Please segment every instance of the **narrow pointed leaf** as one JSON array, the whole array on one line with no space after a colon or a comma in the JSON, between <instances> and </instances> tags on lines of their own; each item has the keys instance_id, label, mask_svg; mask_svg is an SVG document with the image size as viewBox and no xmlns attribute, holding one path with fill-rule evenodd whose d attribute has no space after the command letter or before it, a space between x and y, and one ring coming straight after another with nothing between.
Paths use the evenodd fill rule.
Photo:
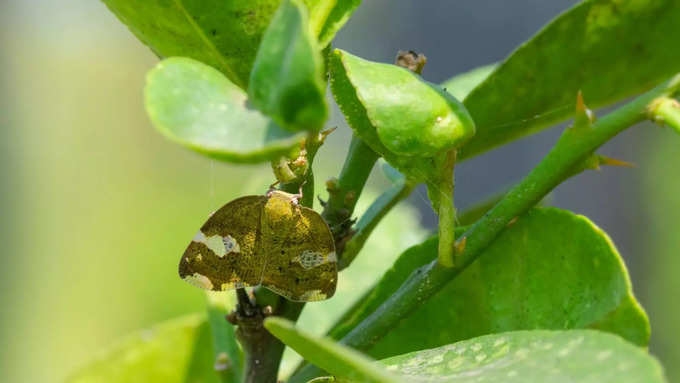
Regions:
<instances>
[{"instance_id":1,"label":"narrow pointed leaf","mask_svg":"<svg viewBox=\"0 0 680 383\"><path fill-rule=\"evenodd\" d=\"M246 94L215 69L189 58L170 58L161 62L148 74L145 94L147 111L155 127L168 138L186 147L211 157L229 162L254 163L271 160L295 150L304 138L304 134L295 134L280 128L272 121L247 105Z\"/></svg>"},{"instance_id":2,"label":"narrow pointed leaf","mask_svg":"<svg viewBox=\"0 0 680 383\"><path fill-rule=\"evenodd\" d=\"M319 130L325 121L328 113L325 97L324 65L316 38L310 28L307 8L298 0L283 0L262 40L250 78L249 98L255 106L282 126L291 131L306 130Z\"/></svg>"},{"instance_id":3,"label":"narrow pointed leaf","mask_svg":"<svg viewBox=\"0 0 680 383\"><path fill-rule=\"evenodd\" d=\"M484 336L432 349L419 351L382 360L389 370L398 373L411 382L490 383L500 382L509 383L542 382L561 383L662 383L666 381L660 364L643 349L627 342L617 336L592 330L548 331L537 330L510 332Z\"/></svg>"},{"instance_id":4,"label":"narrow pointed leaf","mask_svg":"<svg viewBox=\"0 0 680 383\"><path fill-rule=\"evenodd\" d=\"M320 0L318 4L313 10L311 16L312 24L317 35L321 46L326 46L332 41L335 35L343 25L347 22L354 11L360 4L362 0Z\"/></svg>"},{"instance_id":5,"label":"narrow pointed leaf","mask_svg":"<svg viewBox=\"0 0 680 383\"><path fill-rule=\"evenodd\" d=\"M488 77L497 68L498 64L491 64L479 67L478 67L466 72L458 74L440 85L457 99L462 100L476 87Z\"/></svg>"},{"instance_id":6,"label":"narrow pointed leaf","mask_svg":"<svg viewBox=\"0 0 680 383\"><path fill-rule=\"evenodd\" d=\"M575 95L580 90L591 108L603 107L647 90L676 73L680 67L680 49L674 49L680 35L680 2L673 0L648 0L630 1L608 0L586 0L578 4L555 19L507 58L503 63L465 98L464 104L477 124L477 135L462 148L459 159L464 159L568 119L574 114Z\"/></svg>"},{"instance_id":7,"label":"narrow pointed leaf","mask_svg":"<svg viewBox=\"0 0 680 383\"><path fill-rule=\"evenodd\" d=\"M537 208L521 218L498 237L482 256L444 289L380 341L368 354L378 358L440 345L495 332L542 328L551 329L594 328L615 333L638 345L646 345L649 338L649 325L646 316L633 296L628 275L622 260L607 235L584 217L554 208ZM437 257L437 238L433 237L425 242L406 251L383 277L366 299L340 322L329 334L335 338L340 338L373 311L403 283L412 271Z\"/></svg>"},{"instance_id":8,"label":"narrow pointed leaf","mask_svg":"<svg viewBox=\"0 0 680 383\"><path fill-rule=\"evenodd\" d=\"M315 337L295 327L293 322L277 317L266 318L264 325L271 333L306 359L340 378L367 383L395 383L403 382L360 353L348 347L341 345L330 339Z\"/></svg>"}]
</instances>

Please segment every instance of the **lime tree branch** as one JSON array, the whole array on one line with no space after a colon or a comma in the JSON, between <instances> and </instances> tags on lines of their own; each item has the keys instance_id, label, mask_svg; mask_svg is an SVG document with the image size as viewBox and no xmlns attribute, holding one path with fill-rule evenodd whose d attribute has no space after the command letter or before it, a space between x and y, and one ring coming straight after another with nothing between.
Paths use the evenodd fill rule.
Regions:
<instances>
[{"instance_id":1,"label":"lime tree branch","mask_svg":"<svg viewBox=\"0 0 680 383\"><path fill-rule=\"evenodd\" d=\"M469 266L514 219L527 211L562 182L573 174L573 170L589 159L595 150L625 129L650 117L650 105L659 98L674 94L680 89L680 74L592 124L568 128L551 151L528 176L506 194L504 198L488 213L462 235L457 244L465 243L465 247L457 254L454 267L443 267L436 260L413 271L407 280L394 294L341 340L345 344L360 350L367 350L397 325L403 318L407 317ZM299 376L309 376L312 367L308 366L300 372Z\"/></svg>"},{"instance_id":2,"label":"lime tree branch","mask_svg":"<svg viewBox=\"0 0 680 383\"><path fill-rule=\"evenodd\" d=\"M245 366L243 374L244 382L251 383L273 383L277 381L278 370L285 345L264 327L263 322L266 317L273 315L282 317L292 321L296 321L304 308L304 302L293 302L262 287L257 287L254 292L255 302L251 300L245 289L237 289L238 309L230 318L231 322L238 326L236 333L245 353ZM299 204L312 208L314 199L314 177L312 167L315 156L319 148L323 143L328 132L318 133L314 132L309 135L305 143L304 154L300 160L305 161L306 169L303 177L294 177L286 182L281 182L280 189L291 194L298 193L302 186L303 194Z\"/></svg>"},{"instance_id":3,"label":"lime tree branch","mask_svg":"<svg viewBox=\"0 0 680 383\"><path fill-rule=\"evenodd\" d=\"M353 136L343 167L338 178L329 180L327 186L329 197L325 204L322 216L329 225L334 235L338 257L342 256L345 241L352 235L351 227L352 223L351 217L360 195L373 168L379 156L358 137Z\"/></svg>"}]
</instances>

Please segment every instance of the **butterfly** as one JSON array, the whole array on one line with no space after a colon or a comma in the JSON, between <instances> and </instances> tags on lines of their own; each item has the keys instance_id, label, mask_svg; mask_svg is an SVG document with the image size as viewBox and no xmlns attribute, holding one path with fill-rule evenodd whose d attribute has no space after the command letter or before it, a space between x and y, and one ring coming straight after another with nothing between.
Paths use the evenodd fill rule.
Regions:
<instances>
[{"instance_id":1,"label":"butterfly","mask_svg":"<svg viewBox=\"0 0 680 383\"><path fill-rule=\"evenodd\" d=\"M319 214L311 209L298 205L295 195L276 190L272 190L264 196L245 196L231 201L215 212L200 229L184 252L179 265L179 276L192 285L205 289L217 291L260 285L292 301L316 301L330 298L335 292L337 281L337 261L333 237L327 224Z\"/></svg>"}]
</instances>

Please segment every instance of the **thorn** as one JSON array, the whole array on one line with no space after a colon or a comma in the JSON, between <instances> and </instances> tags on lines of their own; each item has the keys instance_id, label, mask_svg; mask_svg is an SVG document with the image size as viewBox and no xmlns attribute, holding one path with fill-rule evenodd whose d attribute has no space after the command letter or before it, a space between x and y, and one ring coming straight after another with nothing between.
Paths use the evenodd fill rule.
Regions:
<instances>
[{"instance_id":1,"label":"thorn","mask_svg":"<svg viewBox=\"0 0 680 383\"><path fill-rule=\"evenodd\" d=\"M338 127L333 127L326 130L320 132L319 139L320 144L323 144L328 135L329 135L334 132L337 128Z\"/></svg>"},{"instance_id":2,"label":"thorn","mask_svg":"<svg viewBox=\"0 0 680 383\"><path fill-rule=\"evenodd\" d=\"M518 219L517 215L516 217L512 218L508 223L506 226L506 227L510 227L516 223Z\"/></svg>"},{"instance_id":3,"label":"thorn","mask_svg":"<svg viewBox=\"0 0 680 383\"><path fill-rule=\"evenodd\" d=\"M595 120L594 113L589 109L587 107L584 101L582 92L580 89L577 94L576 107L573 125L572 128L577 129L581 127L590 127Z\"/></svg>"},{"instance_id":4,"label":"thorn","mask_svg":"<svg viewBox=\"0 0 680 383\"><path fill-rule=\"evenodd\" d=\"M637 166L635 164L597 154L592 154L583 162L582 166L580 166L578 171L574 173L574 175L586 170L600 170L600 166L614 166L631 168L635 168Z\"/></svg>"},{"instance_id":5,"label":"thorn","mask_svg":"<svg viewBox=\"0 0 680 383\"><path fill-rule=\"evenodd\" d=\"M455 244L455 254L462 254L466 246L467 238L468 237L461 237Z\"/></svg>"},{"instance_id":6,"label":"thorn","mask_svg":"<svg viewBox=\"0 0 680 383\"><path fill-rule=\"evenodd\" d=\"M609 166L613 166L631 168L637 168L636 164L616 159L600 155L597 155L598 159L599 165Z\"/></svg>"},{"instance_id":7,"label":"thorn","mask_svg":"<svg viewBox=\"0 0 680 383\"><path fill-rule=\"evenodd\" d=\"M587 110L587 108L584 101L582 92L580 89L577 93L577 97L576 108L577 113L583 112Z\"/></svg>"}]
</instances>

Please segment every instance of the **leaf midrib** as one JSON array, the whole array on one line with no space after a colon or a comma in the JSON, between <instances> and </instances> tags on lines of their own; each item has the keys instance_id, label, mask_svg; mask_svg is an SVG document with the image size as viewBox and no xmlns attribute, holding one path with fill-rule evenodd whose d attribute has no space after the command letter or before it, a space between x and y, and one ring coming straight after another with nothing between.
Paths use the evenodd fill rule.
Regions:
<instances>
[{"instance_id":1,"label":"leaf midrib","mask_svg":"<svg viewBox=\"0 0 680 383\"><path fill-rule=\"evenodd\" d=\"M225 60L223 56L212 41L207 36L193 17L185 8L181 0L173 0L173 1L179 10L196 32L204 43L213 53L223 66L222 70L226 71L230 80L240 87L243 87L244 85L233 71Z\"/></svg>"}]
</instances>

